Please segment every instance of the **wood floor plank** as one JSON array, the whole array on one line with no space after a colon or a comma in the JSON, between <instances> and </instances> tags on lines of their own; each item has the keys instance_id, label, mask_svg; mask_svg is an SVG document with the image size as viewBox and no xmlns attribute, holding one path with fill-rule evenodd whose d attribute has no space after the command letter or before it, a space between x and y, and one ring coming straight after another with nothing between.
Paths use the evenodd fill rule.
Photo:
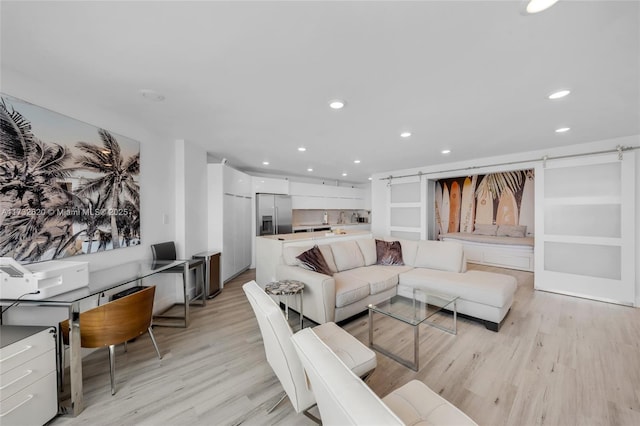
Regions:
<instances>
[{"instance_id":1,"label":"wood floor plank","mask_svg":"<svg viewBox=\"0 0 640 426\"><path fill-rule=\"evenodd\" d=\"M640 425L640 309L614 305L533 290L533 273L481 266L469 265L473 269L511 274L518 279L518 287L513 306L498 334L487 330L479 323L465 319L458 319L458 333L455 337L429 326L420 326L420 371L415 372L378 353L378 367L368 383L376 394L383 396L412 379L421 380L482 425L577 425ZM204 307L193 307L189 329L153 328L164 359L158 360L147 335L129 344L126 354L121 346L117 348L116 362L117 394L111 397L109 389L109 370L106 351L98 351L83 359L86 410L76 418L61 416L52 421L51 425L313 425L310 420L296 413L286 400L270 414L265 413L278 399L282 389L266 360L258 324L240 286L256 276L252 269L226 284L223 292ZM394 341L395 320L378 316L375 320L377 342L401 348L411 357L413 344L411 330ZM342 326L362 342L368 345L368 319L365 314ZM297 314L291 313L290 322L297 327Z\"/></svg>"}]
</instances>

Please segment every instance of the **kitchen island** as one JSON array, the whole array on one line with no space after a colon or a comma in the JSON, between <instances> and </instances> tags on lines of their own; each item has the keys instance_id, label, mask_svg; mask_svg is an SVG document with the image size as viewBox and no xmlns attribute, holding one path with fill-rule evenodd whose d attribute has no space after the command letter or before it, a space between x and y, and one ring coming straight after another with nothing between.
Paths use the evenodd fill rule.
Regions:
<instances>
[{"instance_id":1,"label":"kitchen island","mask_svg":"<svg viewBox=\"0 0 640 426\"><path fill-rule=\"evenodd\" d=\"M316 232L304 232L285 234L262 236L256 237L256 281L263 287L268 283L276 280L276 265L281 261L282 251L285 246L307 246L310 248L314 245L320 245L342 240L352 240L362 238L371 238L372 235L370 231L344 229L342 233L328 232L324 231Z\"/></svg>"}]
</instances>

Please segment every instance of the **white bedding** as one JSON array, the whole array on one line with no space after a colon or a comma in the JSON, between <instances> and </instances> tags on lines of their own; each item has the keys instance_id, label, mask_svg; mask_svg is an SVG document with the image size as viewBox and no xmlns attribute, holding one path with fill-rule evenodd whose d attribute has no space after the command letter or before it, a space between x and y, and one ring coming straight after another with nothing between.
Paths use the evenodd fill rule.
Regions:
<instances>
[{"instance_id":1,"label":"white bedding","mask_svg":"<svg viewBox=\"0 0 640 426\"><path fill-rule=\"evenodd\" d=\"M523 246L534 247L534 237L517 237L495 236L491 236L468 233L457 232L455 233L448 233L441 236L442 240L459 240L480 243L496 244L501 245Z\"/></svg>"}]
</instances>

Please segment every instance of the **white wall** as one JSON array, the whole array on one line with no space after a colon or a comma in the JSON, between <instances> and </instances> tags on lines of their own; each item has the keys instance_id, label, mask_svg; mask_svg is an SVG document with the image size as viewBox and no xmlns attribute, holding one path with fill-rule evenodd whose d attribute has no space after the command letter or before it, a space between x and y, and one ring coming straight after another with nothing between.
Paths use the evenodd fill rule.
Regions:
<instances>
[{"instance_id":1,"label":"white wall","mask_svg":"<svg viewBox=\"0 0 640 426\"><path fill-rule=\"evenodd\" d=\"M202 147L191 142L180 139L175 141L175 168L176 172L175 185L175 241L178 259L189 259L195 254L207 250L207 153ZM180 285L176 289L175 300L181 300L183 292ZM195 297L195 286L192 284L188 290L190 297ZM196 275L193 271L191 283L195 283Z\"/></svg>"},{"instance_id":2,"label":"white wall","mask_svg":"<svg viewBox=\"0 0 640 426\"><path fill-rule=\"evenodd\" d=\"M141 231L141 246L117 249L112 251L75 256L67 260L89 262L89 270L93 271L112 267L122 263L151 258L150 244L174 239L175 235L171 217L175 211L174 188L175 174L173 152L173 142L154 133L152 129L143 128L127 117L120 115L116 108L106 108L91 100L81 99L81 94L63 92L59 92L44 81L35 81L3 69L2 78L2 93L15 97L101 128L123 135L140 142L141 160L140 185ZM12 308L11 316L5 317L9 322L54 324L61 310L57 309L53 319L43 319L45 309L31 308L34 312L21 315L18 309ZM164 302L173 300L175 291L170 284L157 287L156 306L161 309ZM162 224L162 214L169 215L169 224ZM167 279L169 277L160 277L158 281Z\"/></svg>"},{"instance_id":3,"label":"white wall","mask_svg":"<svg viewBox=\"0 0 640 426\"><path fill-rule=\"evenodd\" d=\"M207 250L207 231L208 227L207 220L207 196L207 155L205 150L198 145L184 140L175 141L176 155L176 235L175 239L179 258L188 259L194 254Z\"/></svg>"},{"instance_id":4,"label":"white wall","mask_svg":"<svg viewBox=\"0 0 640 426\"><path fill-rule=\"evenodd\" d=\"M532 167L540 163L544 156L555 157L615 149L618 145L626 147L640 147L640 135L636 135L613 139L540 151L531 151L501 156L483 158L467 161L445 163L417 168L389 171L384 172L373 175L371 194L372 200L372 231L374 235L389 235L389 204L387 182L386 177L408 175L421 172L429 179L435 179L459 176L466 170L475 174L479 174L510 170L519 170ZM636 149L624 155L634 155L636 159L636 174L635 178L636 198L635 206L636 228L635 248L636 262L636 306L640 306L640 222L638 218L640 214L640 163L640 150ZM495 166L496 164L523 162L516 164Z\"/></svg>"}]
</instances>

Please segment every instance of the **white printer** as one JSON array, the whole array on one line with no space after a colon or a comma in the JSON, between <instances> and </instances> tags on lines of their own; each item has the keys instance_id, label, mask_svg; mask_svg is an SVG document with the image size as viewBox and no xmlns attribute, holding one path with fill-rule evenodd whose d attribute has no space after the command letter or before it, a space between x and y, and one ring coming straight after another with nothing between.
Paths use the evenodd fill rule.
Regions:
<instances>
[{"instance_id":1,"label":"white printer","mask_svg":"<svg viewBox=\"0 0 640 426\"><path fill-rule=\"evenodd\" d=\"M45 299L55 295L68 292L79 288L88 286L89 280L88 262L59 261L55 260L25 265L20 264L11 257L0 257L0 299L9 299L36 300Z\"/></svg>"}]
</instances>

